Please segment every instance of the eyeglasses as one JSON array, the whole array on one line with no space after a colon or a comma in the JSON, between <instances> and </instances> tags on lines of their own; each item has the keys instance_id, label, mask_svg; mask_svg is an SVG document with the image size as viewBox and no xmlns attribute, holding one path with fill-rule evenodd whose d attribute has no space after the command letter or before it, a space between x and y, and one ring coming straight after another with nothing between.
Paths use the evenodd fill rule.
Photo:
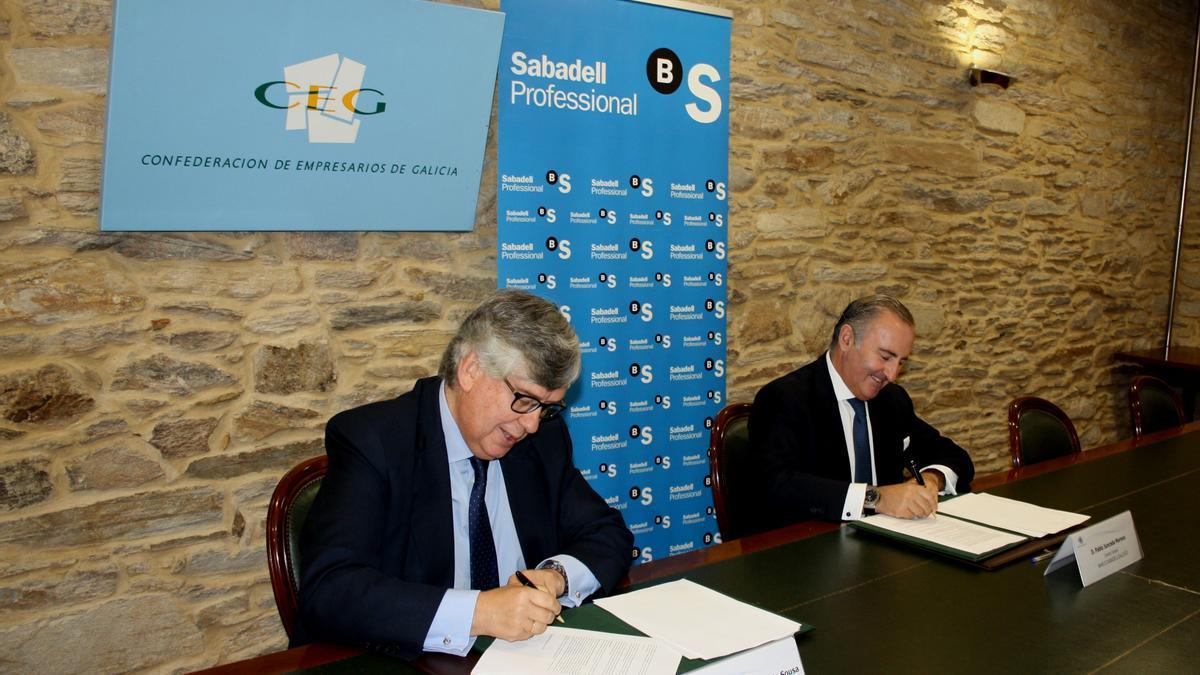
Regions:
<instances>
[{"instance_id":1,"label":"eyeglasses","mask_svg":"<svg viewBox=\"0 0 1200 675\"><path fill-rule=\"evenodd\" d=\"M530 395L518 391L506 378L501 378L514 397L510 407L512 411L521 414L529 413L540 409L540 420L551 420L559 416L567 408L562 403L552 402L544 402Z\"/></svg>"}]
</instances>

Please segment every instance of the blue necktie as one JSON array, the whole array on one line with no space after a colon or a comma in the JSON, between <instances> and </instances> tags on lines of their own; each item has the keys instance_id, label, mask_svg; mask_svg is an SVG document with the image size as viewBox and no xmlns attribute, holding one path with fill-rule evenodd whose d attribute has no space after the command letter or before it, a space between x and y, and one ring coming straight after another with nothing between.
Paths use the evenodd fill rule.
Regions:
<instances>
[{"instance_id":1,"label":"blue necktie","mask_svg":"<svg viewBox=\"0 0 1200 675\"><path fill-rule=\"evenodd\" d=\"M468 525L469 529L471 588L476 590L485 591L498 587L498 573L497 556L484 497L486 491L488 462L472 456L470 461L474 474L474 482L469 499Z\"/></svg>"},{"instance_id":2,"label":"blue necktie","mask_svg":"<svg viewBox=\"0 0 1200 675\"><path fill-rule=\"evenodd\" d=\"M872 483L872 467L870 446L867 425L865 401L855 398L847 400L854 410L854 415L852 427L855 457L854 483Z\"/></svg>"}]
</instances>

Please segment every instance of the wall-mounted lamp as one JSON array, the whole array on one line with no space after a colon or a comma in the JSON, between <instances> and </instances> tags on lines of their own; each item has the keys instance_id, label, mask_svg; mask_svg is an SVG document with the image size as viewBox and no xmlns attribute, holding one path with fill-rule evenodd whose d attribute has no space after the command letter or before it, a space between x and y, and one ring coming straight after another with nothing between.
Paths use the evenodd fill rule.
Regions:
<instances>
[{"instance_id":1,"label":"wall-mounted lamp","mask_svg":"<svg viewBox=\"0 0 1200 675\"><path fill-rule=\"evenodd\" d=\"M997 71L971 66L968 70L968 81L973 86L978 86L982 84L991 84L996 85L1003 89L1007 89L1015 78L1005 73Z\"/></svg>"}]
</instances>

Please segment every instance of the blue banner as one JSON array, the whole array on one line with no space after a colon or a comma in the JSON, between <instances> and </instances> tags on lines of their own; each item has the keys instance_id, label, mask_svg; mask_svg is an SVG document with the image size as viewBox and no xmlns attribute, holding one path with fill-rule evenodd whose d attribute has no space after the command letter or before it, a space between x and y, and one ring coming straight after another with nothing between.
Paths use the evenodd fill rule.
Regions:
<instances>
[{"instance_id":1,"label":"blue banner","mask_svg":"<svg viewBox=\"0 0 1200 675\"><path fill-rule=\"evenodd\" d=\"M100 224L102 230L471 230L473 226L503 23L502 14L413 0L306 0L204 1L118 0L115 11Z\"/></svg>"},{"instance_id":2,"label":"blue banner","mask_svg":"<svg viewBox=\"0 0 1200 675\"><path fill-rule=\"evenodd\" d=\"M725 399L725 336L730 15L624 0L505 0L506 29L500 55L498 197L498 286L530 290L557 303L580 335L585 371L567 397L576 464L598 493L621 512L636 538L634 561L643 562L720 542L713 510L706 450L711 426Z\"/></svg>"}]
</instances>

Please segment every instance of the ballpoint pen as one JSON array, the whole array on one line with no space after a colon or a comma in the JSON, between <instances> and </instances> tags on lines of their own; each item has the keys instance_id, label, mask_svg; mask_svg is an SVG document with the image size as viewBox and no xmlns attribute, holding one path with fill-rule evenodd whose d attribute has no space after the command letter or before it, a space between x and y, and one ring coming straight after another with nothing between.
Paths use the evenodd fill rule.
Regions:
<instances>
[{"instance_id":1,"label":"ballpoint pen","mask_svg":"<svg viewBox=\"0 0 1200 675\"><path fill-rule=\"evenodd\" d=\"M918 469L915 459L909 449L910 438L906 436L903 440L902 454L908 468L918 484L924 488L925 482L921 474Z\"/></svg>"},{"instance_id":2,"label":"ballpoint pen","mask_svg":"<svg viewBox=\"0 0 1200 675\"><path fill-rule=\"evenodd\" d=\"M526 576L524 575L522 571L518 570L514 574L522 585L531 588L537 588L535 584ZM565 624L565 622L561 615L556 615L555 620L560 623Z\"/></svg>"}]
</instances>

